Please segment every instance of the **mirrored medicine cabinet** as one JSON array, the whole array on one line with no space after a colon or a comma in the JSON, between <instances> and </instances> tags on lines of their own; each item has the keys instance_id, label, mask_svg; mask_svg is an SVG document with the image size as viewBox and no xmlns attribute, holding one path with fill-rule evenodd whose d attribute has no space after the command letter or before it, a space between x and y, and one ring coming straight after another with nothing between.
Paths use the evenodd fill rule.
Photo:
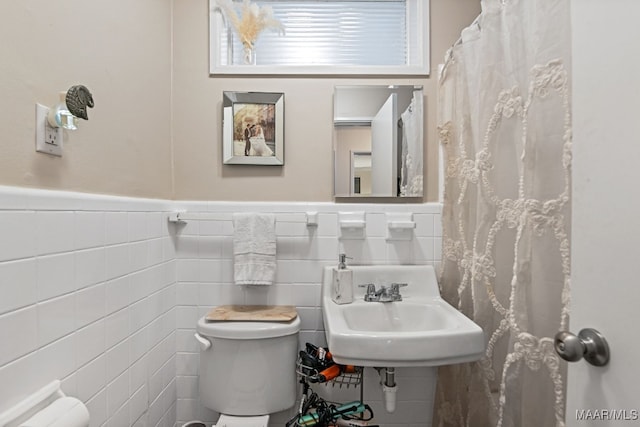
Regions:
<instances>
[{"instance_id":1,"label":"mirrored medicine cabinet","mask_svg":"<svg viewBox=\"0 0 640 427\"><path fill-rule=\"evenodd\" d=\"M347 197L351 198L390 197L423 197L423 86L403 85L390 85L388 86L336 86L334 92L334 194L336 198Z\"/></svg>"}]
</instances>

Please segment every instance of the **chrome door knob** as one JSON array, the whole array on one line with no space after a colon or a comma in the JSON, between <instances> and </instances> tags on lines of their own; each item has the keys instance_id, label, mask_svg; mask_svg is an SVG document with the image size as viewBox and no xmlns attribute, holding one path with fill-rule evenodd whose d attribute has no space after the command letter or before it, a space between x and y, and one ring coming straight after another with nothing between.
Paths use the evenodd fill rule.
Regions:
<instances>
[{"instance_id":1,"label":"chrome door knob","mask_svg":"<svg viewBox=\"0 0 640 427\"><path fill-rule=\"evenodd\" d=\"M597 331L591 328L587 328L580 331L577 336L567 331L562 331L557 333L554 340L554 346L556 351L561 358L570 362L576 362L583 358L589 363L595 366L604 366L608 363L610 356L609 348L606 339Z\"/></svg>"}]
</instances>

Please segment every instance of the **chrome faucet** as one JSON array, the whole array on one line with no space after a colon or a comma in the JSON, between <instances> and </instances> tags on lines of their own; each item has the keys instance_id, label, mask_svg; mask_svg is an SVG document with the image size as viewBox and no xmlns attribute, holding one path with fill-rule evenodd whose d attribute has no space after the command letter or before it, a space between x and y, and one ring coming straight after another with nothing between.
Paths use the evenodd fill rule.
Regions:
<instances>
[{"instance_id":1,"label":"chrome faucet","mask_svg":"<svg viewBox=\"0 0 640 427\"><path fill-rule=\"evenodd\" d=\"M376 290L375 284L367 284L357 285L360 287L366 287L366 291L364 296L364 300L368 302L387 302L402 301L402 296L400 293L400 287L404 287L407 286L407 283L393 283L389 286L382 285L380 289Z\"/></svg>"}]
</instances>

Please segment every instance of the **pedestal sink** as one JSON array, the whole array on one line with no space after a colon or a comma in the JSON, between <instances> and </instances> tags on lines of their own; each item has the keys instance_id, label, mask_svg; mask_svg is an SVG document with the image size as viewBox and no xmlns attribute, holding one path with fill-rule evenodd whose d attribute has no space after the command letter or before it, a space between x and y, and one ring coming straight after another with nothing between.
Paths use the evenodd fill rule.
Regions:
<instances>
[{"instance_id":1,"label":"pedestal sink","mask_svg":"<svg viewBox=\"0 0 640 427\"><path fill-rule=\"evenodd\" d=\"M322 302L326 339L334 359L339 364L375 367L398 367L435 366L474 361L482 358L485 348L483 331L480 327L442 299L440 295L433 266L380 265L376 266L349 266L353 271L354 301L349 304L338 305L331 299L332 267L324 269ZM407 283L406 287L401 288L402 300L391 302L369 302L364 300L365 288L357 286L374 283L378 289L382 286L389 286L393 283Z\"/></svg>"}]
</instances>

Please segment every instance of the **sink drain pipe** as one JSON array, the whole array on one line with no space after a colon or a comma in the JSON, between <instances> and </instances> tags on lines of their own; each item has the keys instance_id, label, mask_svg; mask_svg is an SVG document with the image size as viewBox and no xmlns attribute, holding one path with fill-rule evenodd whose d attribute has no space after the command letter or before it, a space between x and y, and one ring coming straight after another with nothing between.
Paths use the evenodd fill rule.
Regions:
<instances>
[{"instance_id":1,"label":"sink drain pipe","mask_svg":"<svg viewBox=\"0 0 640 427\"><path fill-rule=\"evenodd\" d=\"M385 368L376 368L380 376L383 394L384 404L385 402L385 408L388 413L393 413L396 408L396 401L397 385L395 381L395 368L389 367Z\"/></svg>"}]
</instances>

